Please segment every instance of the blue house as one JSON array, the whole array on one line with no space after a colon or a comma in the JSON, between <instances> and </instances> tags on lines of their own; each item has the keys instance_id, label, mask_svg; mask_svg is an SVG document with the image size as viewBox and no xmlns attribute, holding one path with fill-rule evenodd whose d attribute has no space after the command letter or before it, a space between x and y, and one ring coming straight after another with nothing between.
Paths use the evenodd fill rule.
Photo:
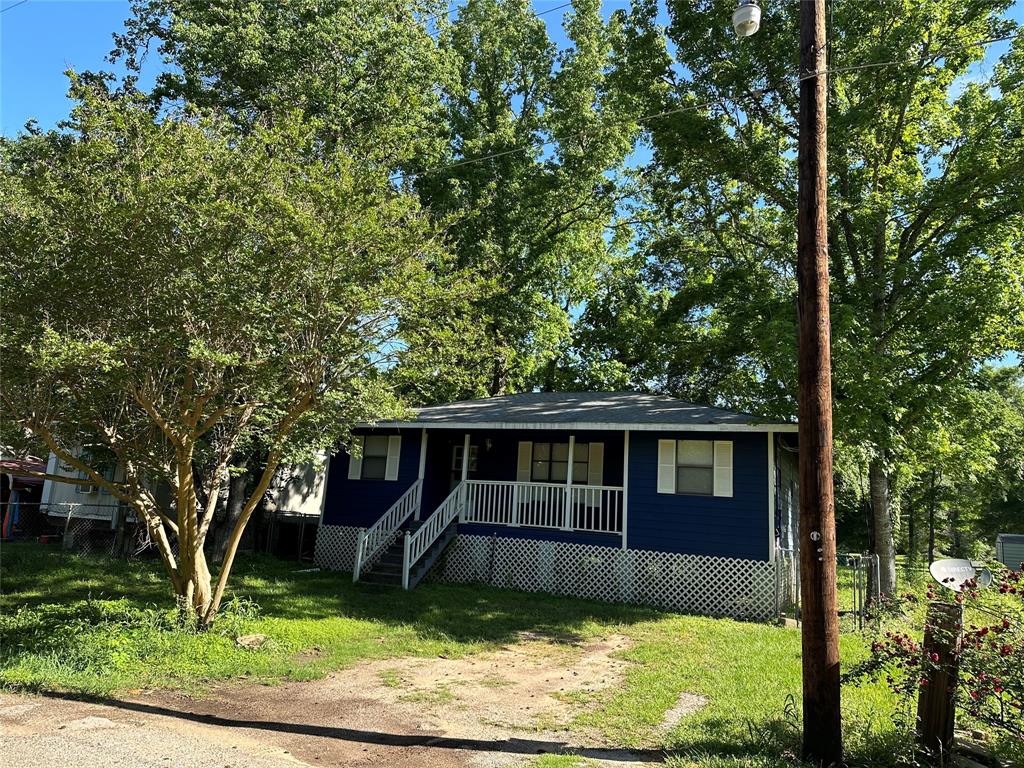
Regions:
<instances>
[{"instance_id":1,"label":"blue house","mask_svg":"<svg viewBox=\"0 0 1024 768\"><path fill-rule=\"evenodd\" d=\"M778 601L776 554L781 542L791 538L796 504L795 425L655 395L627 392L521 393L423 408L411 420L360 426L355 432L351 453L331 457L317 546L319 565L353 572L354 580L414 587L423 576L458 582L484 582L515 588L656 605L684 611L751 618L769 618Z\"/></svg>"}]
</instances>

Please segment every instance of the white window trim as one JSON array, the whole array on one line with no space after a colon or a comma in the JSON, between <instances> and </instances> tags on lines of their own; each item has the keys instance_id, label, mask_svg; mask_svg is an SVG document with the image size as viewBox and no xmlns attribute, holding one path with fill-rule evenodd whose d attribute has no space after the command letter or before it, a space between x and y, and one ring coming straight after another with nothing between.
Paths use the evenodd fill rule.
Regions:
<instances>
[{"instance_id":1,"label":"white window trim","mask_svg":"<svg viewBox=\"0 0 1024 768\"><path fill-rule=\"evenodd\" d=\"M701 494L685 493L677 491L677 452L678 440L658 439L657 493L662 494L732 498L733 493L734 443L730 440L713 440L712 483L712 494Z\"/></svg>"},{"instance_id":2,"label":"white window trim","mask_svg":"<svg viewBox=\"0 0 1024 768\"><path fill-rule=\"evenodd\" d=\"M400 467L401 449L401 435L389 435L386 458L384 481L397 481ZM365 440L364 436L354 436L352 439L351 450L349 454L348 480L362 480L362 459ZM382 480L374 480L375 483Z\"/></svg>"}]
</instances>

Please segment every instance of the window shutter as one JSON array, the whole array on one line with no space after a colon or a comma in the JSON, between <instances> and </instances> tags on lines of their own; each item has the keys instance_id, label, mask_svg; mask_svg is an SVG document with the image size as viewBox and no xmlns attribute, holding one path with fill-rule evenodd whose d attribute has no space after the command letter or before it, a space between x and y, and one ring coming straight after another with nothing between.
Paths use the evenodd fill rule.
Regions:
<instances>
[{"instance_id":1,"label":"window shutter","mask_svg":"<svg viewBox=\"0 0 1024 768\"><path fill-rule=\"evenodd\" d=\"M520 441L518 444L517 469L517 474L516 478L518 482L529 482L531 478L532 446L532 442L526 441Z\"/></svg>"},{"instance_id":2,"label":"window shutter","mask_svg":"<svg viewBox=\"0 0 1024 768\"><path fill-rule=\"evenodd\" d=\"M396 481L398 478L401 447L401 436L389 436L388 441L387 457L386 461L385 476L385 481Z\"/></svg>"},{"instance_id":3,"label":"window shutter","mask_svg":"<svg viewBox=\"0 0 1024 768\"><path fill-rule=\"evenodd\" d=\"M359 480L361 475L362 453L364 438L360 436L356 436L352 438L351 451L349 455L349 462L348 479ZM358 457L354 454L358 453Z\"/></svg>"},{"instance_id":4,"label":"window shutter","mask_svg":"<svg viewBox=\"0 0 1024 768\"><path fill-rule=\"evenodd\" d=\"M657 493L675 494L676 462L676 440L658 440Z\"/></svg>"},{"instance_id":5,"label":"window shutter","mask_svg":"<svg viewBox=\"0 0 1024 768\"><path fill-rule=\"evenodd\" d=\"M733 497L733 441L715 441L714 446L714 496Z\"/></svg>"},{"instance_id":6,"label":"window shutter","mask_svg":"<svg viewBox=\"0 0 1024 768\"><path fill-rule=\"evenodd\" d=\"M589 460L587 484L593 486L599 486L603 485L603 469L604 447L603 442L591 442L589 445Z\"/></svg>"}]
</instances>

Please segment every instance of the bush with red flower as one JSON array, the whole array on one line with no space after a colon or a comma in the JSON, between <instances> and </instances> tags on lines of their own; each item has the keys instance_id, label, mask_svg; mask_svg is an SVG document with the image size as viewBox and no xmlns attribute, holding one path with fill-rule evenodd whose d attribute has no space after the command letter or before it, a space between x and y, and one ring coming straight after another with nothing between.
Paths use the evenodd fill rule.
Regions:
<instances>
[{"instance_id":1,"label":"bush with red flower","mask_svg":"<svg viewBox=\"0 0 1024 768\"><path fill-rule=\"evenodd\" d=\"M923 686L927 686L932 672L945 663L957 663L958 669L956 696L957 712L960 724L1024 744L1024 578L1021 570L998 569L994 572L991 586L983 587L973 580L964 583L961 591L954 592L937 585L887 600L875 608L874 636L867 659L844 676L845 682L854 683L866 679L883 679L893 691L907 699L908 708ZM964 625L959 637L947 638L955 649L953 662L944 662L937 653L926 653L923 647L924 630L930 630L941 639L941 629L925 626L925 612L928 601L942 600L963 605Z\"/></svg>"}]
</instances>

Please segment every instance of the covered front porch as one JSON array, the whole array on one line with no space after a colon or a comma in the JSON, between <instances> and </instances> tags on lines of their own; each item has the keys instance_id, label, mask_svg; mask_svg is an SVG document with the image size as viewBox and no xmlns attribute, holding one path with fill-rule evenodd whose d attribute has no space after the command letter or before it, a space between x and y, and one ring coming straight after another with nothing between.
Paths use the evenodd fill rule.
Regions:
<instances>
[{"instance_id":1,"label":"covered front porch","mask_svg":"<svg viewBox=\"0 0 1024 768\"><path fill-rule=\"evenodd\" d=\"M625 527L626 505L626 462L628 458L628 434L624 432L514 431L492 430L463 431L433 429L421 431L422 478L424 482L422 516L437 508L459 483L465 483L465 501L458 521L465 526L496 526L607 535L621 540Z\"/></svg>"},{"instance_id":2,"label":"covered front porch","mask_svg":"<svg viewBox=\"0 0 1024 768\"><path fill-rule=\"evenodd\" d=\"M418 476L378 520L358 533L353 576L358 581L365 570L372 567L374 579L399 582L408 589L428 570L458 530L462 534L485 535L502 530L526 537L577 541L626 548L628 432L591 432L471 430L419 429ZM384 451L371 434L364 439L364 457Z\"/></svg>"}]
</instances>

